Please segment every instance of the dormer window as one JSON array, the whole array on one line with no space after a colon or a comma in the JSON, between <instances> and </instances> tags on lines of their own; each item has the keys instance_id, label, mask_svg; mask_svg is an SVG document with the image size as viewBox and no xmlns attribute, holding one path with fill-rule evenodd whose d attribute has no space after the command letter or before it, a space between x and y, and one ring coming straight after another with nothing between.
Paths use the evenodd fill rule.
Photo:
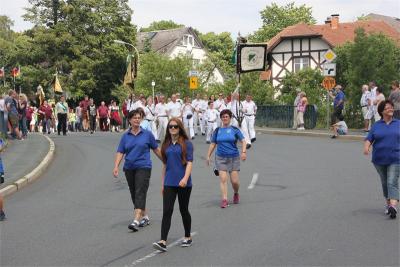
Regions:
<instances>
[{"instance_id":1,"label":"dormer window","mask_svg":"<svg viewBox=\"0 0 400 267\"><path fill-rule=\"evenodd\" d=\"M183 46L189 46L193 47L194 45L194 37L191 35L185 35L183 36L183 40L182 42Z\"/></svg>"}]
</instances>

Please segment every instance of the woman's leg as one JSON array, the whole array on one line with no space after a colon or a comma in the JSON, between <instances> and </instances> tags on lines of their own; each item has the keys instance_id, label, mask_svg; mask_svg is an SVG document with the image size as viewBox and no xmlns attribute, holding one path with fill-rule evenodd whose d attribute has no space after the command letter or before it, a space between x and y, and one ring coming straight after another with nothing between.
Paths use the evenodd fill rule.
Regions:
<instances>
[{"instance_id":1,"label":"woman's leg","mask_svg":"<svg viewBox=\"0 0 400 267\"><path fill-rule=\"evenodd\" d=\"M220 182L220 187L222 198L223 200L227 200L227 183L228 175L227 171L223 171L219 170Z\"/></svg>"},{"instance_id":2,"label":"woman's leg","mask_svg":"<svg viewBox=\"0 0 400 267\"><path fill-rule=\"evenodd\" d=\"M239 172L237 171L232 171L230 174L230 178L232 185L232 186L234 193L238 193L240 185L239 176Z\"/></svg>"},{"instance_id":3,"label":"woman's leg","mask_svg":"<svg viewBox=\"0 0 400 267\"><path fill-rule=\"evenodd\" d=\"M166 186L165 188L164 186L163 199L163 213L161 229L161 240L166 242L170 228L171 222L171 218L173 213L174 205L176 199L177 191L178 193L177 187L170 187Z\"/></svg>"},{"instance_id":4,"label":"woman's leg","mask_svg":"<svg viewBox=\"0 0 400 267\"><path fill-rule=\"evenodd\" d=\"M134 206L135 209L135 191L136 193L135 186L135 171L133 170L125 170L125 175L128 185L131 197L132 203ZM134 215L135 217L135 213L134 211Z\"/></svg>"},{"instance_id":5,"label":"woman's leg","mask_svg":"<svg viewBox=\"0 0 400 267\"><path fill-rule=\"evenodd\" d=\"M388 198L390 201L390 205L397 206L399 198L399 186L398 182L400 174L400 164L392 164L387 167L387 184Z\"/></svg>"},{"instance_id":6,"label":"woman's leg","mask_svg":"<svg viewBox=\"0 0 400 267\"><path fill-rule=\"evenodd\" d=\"M375 167L379 175L380 176L383 193L384 196L387 201L388 199L388 195L387 178L387 166L380 165L374 164Z\"/></svg>"},{"instance_id":7,"label":"woman's leg","mask_svg":"<svg viewBox=\"0 0 400 267\"><path fill-rule=\"evenodd\" d=\"M182 188L178 187L178 197L179 207L185 231L185 238L191 238L191 216L188 208L189 206L190 197L191 193L192 187L188 187Z\"/></svg>"}]
</instances>

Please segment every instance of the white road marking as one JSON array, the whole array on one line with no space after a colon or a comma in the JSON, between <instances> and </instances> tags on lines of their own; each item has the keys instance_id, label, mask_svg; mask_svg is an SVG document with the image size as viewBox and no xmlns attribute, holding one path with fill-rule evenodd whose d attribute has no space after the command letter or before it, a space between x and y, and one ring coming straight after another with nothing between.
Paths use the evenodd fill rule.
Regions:
<instances>
[{"instance_id":1,"label":"white road marking","mask_svg":"<svg viewBox=\"0 0 400 267\"><path fill-rule=\"evenodd\" d=\"M160 251L155 250L155 251L137 260L136 260L129 265L125 265L125 267L129 267L134 266L147 260L161 253L165 253ZM181 238L172 243L168 245L167 246L168 250L169 249L180 244L183 239L184 238ZM192 231L191 236L195 236L197 233L198 232L193 232Z\"/></svg>"},{"instance_id":2,"label":"white road marking","mask_svg":"<svg viewBox=\"0 0 400 267\"><path fill-rule=\"evenodd\" d=\"M258 175L259 177L258 173L254 173L253 176L253 177L250 184L249 183L248 189L253 189L255 186L258 180Z\"/></svg>"}]
</instances>

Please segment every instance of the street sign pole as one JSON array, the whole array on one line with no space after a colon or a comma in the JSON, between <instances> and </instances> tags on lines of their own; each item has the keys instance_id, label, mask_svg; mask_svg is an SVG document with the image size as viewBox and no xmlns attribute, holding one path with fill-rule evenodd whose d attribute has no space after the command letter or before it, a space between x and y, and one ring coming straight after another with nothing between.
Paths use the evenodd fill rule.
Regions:
<instances>
[{"instance_id":1,"label":"street sign pole","mask_svg":"<svg viewBox=\"0 0 400 267\"><path fill-rule=\"evenodd\" d=\"M329 96L330 98L329 93L329 91L327 91L327 128L329 131L330 125L329 121L330 115L330 105Z\"/></svg>"}]
</instances>

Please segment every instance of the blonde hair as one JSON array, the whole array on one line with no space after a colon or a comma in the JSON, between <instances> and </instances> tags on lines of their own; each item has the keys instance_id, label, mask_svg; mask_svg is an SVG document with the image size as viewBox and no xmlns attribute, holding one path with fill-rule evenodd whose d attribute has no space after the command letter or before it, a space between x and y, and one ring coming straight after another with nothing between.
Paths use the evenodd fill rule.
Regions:
<instances>
[{"instance_id":1,"label":"blonde hair","mask_svg":"<svg viewBox=\"0 0 400 267\"><path fill-rule=\"evenodd\" d=\"M27 101L27 97L26 94L22 93L18 95L21 97L22 97L23 101Z\"/></svg>"}]
</instances>

